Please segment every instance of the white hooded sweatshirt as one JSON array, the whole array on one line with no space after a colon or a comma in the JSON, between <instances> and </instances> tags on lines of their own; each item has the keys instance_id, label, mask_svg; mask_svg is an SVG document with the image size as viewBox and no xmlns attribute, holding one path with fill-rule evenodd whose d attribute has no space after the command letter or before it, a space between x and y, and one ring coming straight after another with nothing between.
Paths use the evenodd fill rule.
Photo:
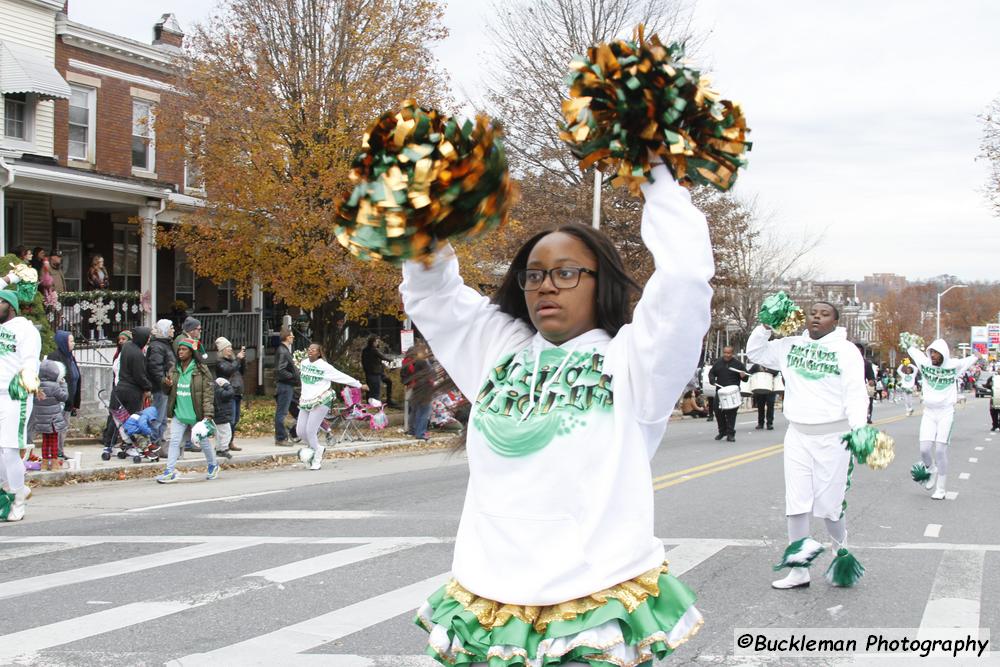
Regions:
<instances>
[{"instance_id":1,"label":"white hooded sweatshirt","mask_svg":"<svg viewBox=\"0 0 1000 667\"><path fill-rule=\"evenodd\" d=\"M941 366L934 366L928 355L916 347L910 347L906 352L920 370L922 378L922 393L925 409L945 409L953 407L957 401L957 393L956 380L977 362L978 358L974 355L959 359L951 359L948 343L938 338L927 347L928 351L935 350L942 355L943 359Z\"/></svg>"},{"instance_id":2,"label":"white hooded sweatshirt","mask_svg":"<svg viewBox=\"0 0 1000 667\"><path fill-rule=\"evenodd\" d=\"M360 387L361 383L352 377L340 371L321 358L313 362L306 359L300 364L301 393L299 403L301 409L311 409L317 405L333 399L331 390L333 383L354 387Z\"/></svg>"},{"instance_id":3,"label":"white hooded sweatshirt","mask_svg":"<svg viewBox=\"0 0 1000 667\"><path fill-rule=\"evenodd\" d=\"M864 361L856 346L847 340L845 327L838 327L820 339L813 340L808 333L770 341L771 331L759 324L751 334L747 344L747 355L752 362L781 371L785 384L784 415L793 423L812 425L826 424L846 419L852 429L866 425L868 400L865 384Z\"/></svg>"},{"instance_id":4,"label":"white hooded sweatshirt","mask_svg":"<svg viewBox=\"0 0 1000 667\"><path fill-rule=\"evenodd\" d=\"M653 493L649 460L662 439L673 406L696 367L703 336L709 324L713 258L705 219L663 165L653 169L655 183L643 185L645 202L640 233L656 264L632 319L614 337L596 328L556 347L535 332L528 323L501 312L490 300L463 284L453 251L445 247L428 268L412 261L404 266L401 289L407 313L426 337L434 353L463 394L474 401L466 439L470 478L455 547L453 575L463 586L479 596L509 604L550 605L582 597L640 575L664 562L664 548L653 532Z\"/></svg>"},{"instance_id":5,"label":"white hooded sweatshirt","mask_svg":"<svg viewBox=\"0 0 1000 667\"><path fill-rule=\"evenodd\" d=\"M905 373L904 368L908 367L905 365L900 365L897 369L897 373L899 380L899 384L900 388L906 391L912 391L915 387L917 375L917 369L911 365L912 371L909 373Z\"/></svg>"}]
</instances>

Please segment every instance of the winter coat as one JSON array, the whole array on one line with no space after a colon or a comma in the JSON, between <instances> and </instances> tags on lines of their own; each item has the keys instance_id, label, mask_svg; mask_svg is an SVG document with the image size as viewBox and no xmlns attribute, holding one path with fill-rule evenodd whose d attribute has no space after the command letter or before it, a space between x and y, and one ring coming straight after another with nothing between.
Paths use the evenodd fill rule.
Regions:
<instances>
[{"instance_id":1,"label":"winter coat","mask_svg":"<svg viewBox=\"0 0 1000 667\"><path fill-rule=\"evenodd\" d=\"M285 344L279 344L277 348L276 355L274 378L277 383L297 386L300 381L299 371L294 361L292 353Z\"/></svg>"},{"instance_id":2,"label":"winter coat","mask_svg":"<svg viewBox=\"0 0 1000 667\"><path fill-rule=\"evenodd\" d=\"M229 359L220 356L217 361L216 366L216 373L217 377L227 379L232 386L234 395L242 396L244 388L244 383L243 374L245 370L245 359L242 360L235 357Z\"/></svg>"},{"instance_id":3,"label":"winter coat","mask_svg":"<svg viewBox=\"0 0 1000 667\"><path fill-rule=\"evenodd\" d=\"M146 371L146 359L143 353L143 348L149 339L150 329L146 327L136 327L133 331L133 340L125 342L121 349L119 361L120 367L118 381L118 385L125 385L129 389L136 389L143 392L153 390L153 385Z\"/></svg>"},{"instance_id":4,"label":"winter coat","mask_svg":"<svg viewBox=\"0 0 1000 667\"><path fill-rule=\"evenodd\" d=\"M81 378L79 368L73 354L68 347L69 332L58 330L55 334L56 350L48 355L47 359L63 364L66 371L66 378L68 398L63 407L64 411L69 412L79 409L81 405Z\"/></svg>"},{"instance_id":5,"label":"winter coat","mask_svg":"<svg viewBox=\"0 0 1000 667\"><path fill-rule=\"evenodd\" d=\"M171 371L176 364L176 358L169 338L154 336L148 345L146 355L146 370L155 392L166 392L163 382L170 375Z\"/></svg>"},{"instance_id":6,"label":"winter coat","mask_svg":"<svg viewBox=\"0 0 1000 667\"><path fill-rule=\"evenodd\" d=\"M40 388L46 397L41 400L35 398L29 422L29 433L57 433L64 432L69 428L63 413L63 407L69 397L66 383L64 379L60 379L61 370L57 362L46 360L39 367Z\"/></svg>"},{"instance_id":7,"label":"winter coat","mask_svg":"<svg viewBox=\"0 0 1000 667\"><path fill-rule=\"evenodd\" d=\"M392 358L386 355L374 346L366 346L362 351L361 357L362 361L362 367L366 375L370 375L379 376L384 374L385 369L381 362L393 362Z\"/></svg>"},{"instance_id":8,"label":"winter coat","mask_svg":"<svg viewBox=\"0 0 1000 667\"><path fill-rule=\"evenodd\" d=\"M211 373L206 365L197 362L191 380L192 400L197 421L214 418L214 393L215 383ZM173 417L177 395L177 391L180 369L178 364L172 369L170 377L172 382L168 403L167 415L169 419Z\"/></svg>"},{"instance_id":9,"label":"winter coat","mask_svg":"<svg viewBox=\"0 0 1000 667\"><path fill-rule=\"evenodd\" d=\"M214 387L214 421L219 424L232 423L234 415L233 404L233 399L235 395L234 387L230 382L220 383L217 381Z\"/></svg>"}]
</instances>

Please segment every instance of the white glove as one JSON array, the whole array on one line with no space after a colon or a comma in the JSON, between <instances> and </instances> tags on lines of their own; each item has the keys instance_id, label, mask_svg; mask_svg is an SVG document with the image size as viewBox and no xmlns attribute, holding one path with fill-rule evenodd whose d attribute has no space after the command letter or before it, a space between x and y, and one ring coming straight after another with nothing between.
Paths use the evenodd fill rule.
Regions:
<instances>
[{"instance_id":1,"label":"white glove","mask_svg":"<svg viewBox=\"0 0 1000 667\"><path fill-rule=\"evenodd\" d=\"M230 384L228 380L224 378L220 377L215 379L215 383L221 387L223 387L229 384Z\"/></svg>"},{"instance_id":2,"label":"white glove","mask_svg":"<svg viewBox=\"0 0 1000 667\"><path fill-rule=\"evenodd\" d=\"M20 282L20 278L12 269L4 278L5 282L9 285L14 285Z\"/></svg>"}]
</instances>

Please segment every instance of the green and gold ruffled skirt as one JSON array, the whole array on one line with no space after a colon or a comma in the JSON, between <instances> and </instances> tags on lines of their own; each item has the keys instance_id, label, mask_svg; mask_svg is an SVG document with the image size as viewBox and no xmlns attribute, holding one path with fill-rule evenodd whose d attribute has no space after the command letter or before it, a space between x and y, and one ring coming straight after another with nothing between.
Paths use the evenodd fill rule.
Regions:
<instances>
[{"instance_id":1,"label":"green and gold ruffled skirt","mask_svg":"<svg viewBox=\"0 0 1000 667\"><path fill-rule=\"evenodd\" d=\"M593 667L636 667L667 656L699 630L704 620L694 605L695 595L689 588L668 573L665 564L633 579L586 597L551 606L525 606L504 604L478 597L453 580L434 593L419 610L415 622L429 632L427 653L445 665L487 664L491 667L545 667L573 662L587 664Z\"/></svg>"}]
</instances>

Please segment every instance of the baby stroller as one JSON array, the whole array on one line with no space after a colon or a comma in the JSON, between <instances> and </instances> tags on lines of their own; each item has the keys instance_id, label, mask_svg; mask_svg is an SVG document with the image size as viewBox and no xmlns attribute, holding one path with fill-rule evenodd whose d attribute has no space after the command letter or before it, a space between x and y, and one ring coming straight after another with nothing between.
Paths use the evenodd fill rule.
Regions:
<instances>
[{"instance_id":1,"label":"baby stroller","mask_svg":"<svg viewBox=\"0 0 1000 667\"><path fill-rule=\"evenodd\" d=\"M107 391L103 390L98 393L99 401L108 409L109 417L115 426L110 443L106 445L101 455L102 460L109 461L114 453L120 459L131 458L134 463L139 463L145 460L155 462L160 458L159 446L151 441L159 416L156 408L151 406L138 413L130 415L124 407L111 408L107 396Z\"/></svg>"},{"instance_id":2,"label":"baby stroller","mask_svg":"<svg viewBox=\"0 0 1000 667\"><path fill-rule=\"evenodd\" d=\"M346 441L357 440L366 441L374 438L373 432L384 429L388 424L388 418L384 412L382 403L376 399L369 399L366 405L363 401L361 388L345 387L341 392L345 407L339 410L332 411L332 416L324 421L321 428L325 433L326 443L330 446Z\"/></svg>"}]
</instances>

